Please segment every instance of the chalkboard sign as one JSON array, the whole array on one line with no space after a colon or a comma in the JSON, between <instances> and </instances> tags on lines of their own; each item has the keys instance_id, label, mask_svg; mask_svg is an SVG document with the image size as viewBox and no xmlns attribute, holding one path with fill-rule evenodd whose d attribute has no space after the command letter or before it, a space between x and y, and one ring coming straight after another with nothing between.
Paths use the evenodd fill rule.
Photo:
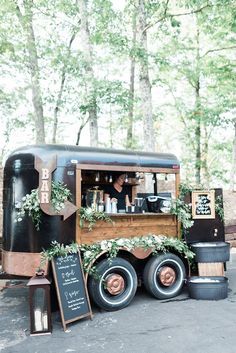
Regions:
<instances>
[{"instance_id":1,"label":"chalkboard sign","mask_svg":"<svg viewBox=\"0 0 236 353\"><path fill-rule=\"evenodd\" d=\"M205 219L203 218L210 219L215 218L215 192L216 191L213 190L209 191L193 191L192 194L192 218L195 219Z\"/></svg>"},{"instance_id":2,"label":"chalkboard sign","mask_svg":"<svg viewBox=\"0 0 236 353\"><path fill-rule=\"evenodd\" d=\"M63 256L55 257L52 261L52 265L53 273L56 285L56 288L59 304L63 327L66 331L66 324L80 319L89 316L92 318L92 313L86 286L85 284L84 275L81 262L80 254L79 252L74 254L68 254L67 256Z\"/></svg>"}]
</instances>

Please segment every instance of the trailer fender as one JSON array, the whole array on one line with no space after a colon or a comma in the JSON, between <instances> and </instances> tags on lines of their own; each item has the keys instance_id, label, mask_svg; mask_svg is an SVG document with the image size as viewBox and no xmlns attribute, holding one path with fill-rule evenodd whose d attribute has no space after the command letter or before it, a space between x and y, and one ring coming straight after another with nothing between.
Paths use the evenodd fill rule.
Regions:
<instances>
[{"instance_id":1,"label":"trailer fender","mask_svg":"<svg viewBox=\"0 0 236 353\"><path fill-rule=\"evenodd\" d=\"M131 255L135 257L137 259L142 260L149 257L152 254L153 250L151 247L150 249L138 248L132 249L131 251L125 247L120 247L117 255L125 258ZM88 267L86 268L85 279L86 283L87 283L90 271L93 266L97 263L101 261L105 258L109 251L105 250L101 252L90 262L90 263ZM119 254L122 252L122 255ZM127 256L124 255L126 254Z\"/></svg>"}]
</instances>

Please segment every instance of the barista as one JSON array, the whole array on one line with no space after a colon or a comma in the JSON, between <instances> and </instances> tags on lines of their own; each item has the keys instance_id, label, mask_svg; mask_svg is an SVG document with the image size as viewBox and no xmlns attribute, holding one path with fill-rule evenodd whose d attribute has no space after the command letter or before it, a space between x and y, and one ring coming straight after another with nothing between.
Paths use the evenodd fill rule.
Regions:
<instances>
[{"instance_id":1,"label":"barista","mask_svg":"<svg viewBox=\"0 0 236 353\"><path fill-rule=\"evenodd\" d=\"M121 175L117 175L115 180L113 184L111 185L107 185L107 186L104 191L105 193L105 202L107 197L110 197L111 201L111 202L116 201L117 203L117 209L120 210L125 210L126 206L130 206L129 194L129 190L127 186L123 185L125 180L125 174L119 174Z\"/></svg>"}]
</instances>

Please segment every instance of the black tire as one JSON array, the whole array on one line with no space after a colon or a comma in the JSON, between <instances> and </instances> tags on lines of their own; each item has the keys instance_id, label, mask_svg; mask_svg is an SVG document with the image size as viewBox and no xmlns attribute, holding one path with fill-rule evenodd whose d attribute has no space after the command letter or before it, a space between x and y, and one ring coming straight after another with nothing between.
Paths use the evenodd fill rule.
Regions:
<instances>
[{"instance_id":1,"label":"black tire","mask_svg":"<svg viewBox=\"0 0 236 353\"><path fill-rule=\"evenodd\" d=\"M143 274L143 279L145 287L149 293L158 299L166 299L171 298L177 296L181 292L186 276L186 272L185 267L182 261L179 257L171 253L163 254L151 257L145 266ZM166 271L166 283L162 283L165 281L161 281L161 271L163 274L163 271ZM171 272L172 276L169 276L169 272ZM168 284L168 277L170 281Z\"/></svg>"},{"instance_id":2,"label":"black tire","mask_svg":"<svg viewBox=\"0 0 236 353\"><path fill-rule=\"evenodd\" d=\"M137 275L132 265L127 261L121 258L117 258L111 259L106 259L97 264L96 269L96 277L92 276L89 279L88 283L88 287L89 293L91 298L97 306L103 309L108 311L112 311L119 310L129 305L135 295L137 288ZM113 279L116 275L124 287L118 292L112 295L107 286L108 280L113 277Z\"/></svg>"}]
</instances>

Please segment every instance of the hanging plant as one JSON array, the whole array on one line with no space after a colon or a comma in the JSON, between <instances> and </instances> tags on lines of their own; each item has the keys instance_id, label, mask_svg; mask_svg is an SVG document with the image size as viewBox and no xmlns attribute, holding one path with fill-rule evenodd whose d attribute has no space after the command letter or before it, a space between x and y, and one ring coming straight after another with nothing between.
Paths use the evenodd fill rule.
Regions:
<instances>
[{"instance_id":1,"label":"hanging plant","mask_svg":"<svg viewBox=\"0 0 236 353\"><path fill-rule=\"evenodd\" d=\"M218 215L221 221L224 222L224 216L223 201L223 197L221 196L217 196L215 200L215 211Z\"/></svg>"},{"instance_id":2,"label":"hanging plant","mask_svg":"<svg viewBox=\"0 0 236 353\"><path fill-rule=\"evenodd\" d=\"M186 184L181 184L180 186L179 193L179 197L172 203L171 212L172 214L176 215L178 220L181 224L183 230L187 230L193 226L194 222L192 219L192 203L186 204L185 199L186 194L188 193L192 194L192 191L201 189L204 190L208 190L202 185L199 187L193 187ZM223 200L222 196L217 196L215 200L215 211L219 216L222 222L224 221L224 217Z\"/></svg>"},{"instance_id":3,"label":"hanging plant","mask_svg":"<svg viewBox=\"0 0 236 353\"><path fill-rule=\"evenodd\" d=\"M26 194L26 195L22 197L21 203L21 207L16 216L16 221L18 222L22 221L23 217L27 214L32 220L36 229L39 230L42 216L43 212L40 207L39 192L38 188L32 190L30 194ZM67 200L71 197L71 193L64 183L60 182L56 182L52 181L51 200L52 205L56 213L58 213L64 208L64 204L66 200Z\"/></svg>"},{"instance_id":4,"label":"hanging plant","mask_svg":"<svg viewBox=\"0 0 236 353\"><path fill-rule=\"evenodd\" d=\"M81 207L80 210L80 227L83 228L85 222L88 222L88 227L89 231L91 231L98 220L102 220L109 223L113 223L111 218L105 213L100 211L97 211L90 207L85 207L87 208Z\"/></svg>"},{"instance_id":5,"label":"hanging plant","mask_svg":"<svg viewBox=\"0 0 236 353\"><path fill-rule=\"evenodd\" d=\"M191 204L186 204L183 199L178 198L172 203L171 212L172 214L176 215L178 220L181 224L183 228L184 229L188 229L192 227L194 223L194 222L192 219Z\"/></svg>"},{"instance_id":6,"label":"hanging plant","mask_svg":"<svg viewBox=\"0 0 236 353\"><path fill-rule=\"evenodd\" d=\"M179 197L175 200L173 201L170 213L176 215L179 222L180 222L183 229L186 230L192 227L194 223L192 219L192 203L186 204L185 199L185 195L193 190L191 187L186 184L180 184L179 193Z\"/></svg>"}]
</instances>

